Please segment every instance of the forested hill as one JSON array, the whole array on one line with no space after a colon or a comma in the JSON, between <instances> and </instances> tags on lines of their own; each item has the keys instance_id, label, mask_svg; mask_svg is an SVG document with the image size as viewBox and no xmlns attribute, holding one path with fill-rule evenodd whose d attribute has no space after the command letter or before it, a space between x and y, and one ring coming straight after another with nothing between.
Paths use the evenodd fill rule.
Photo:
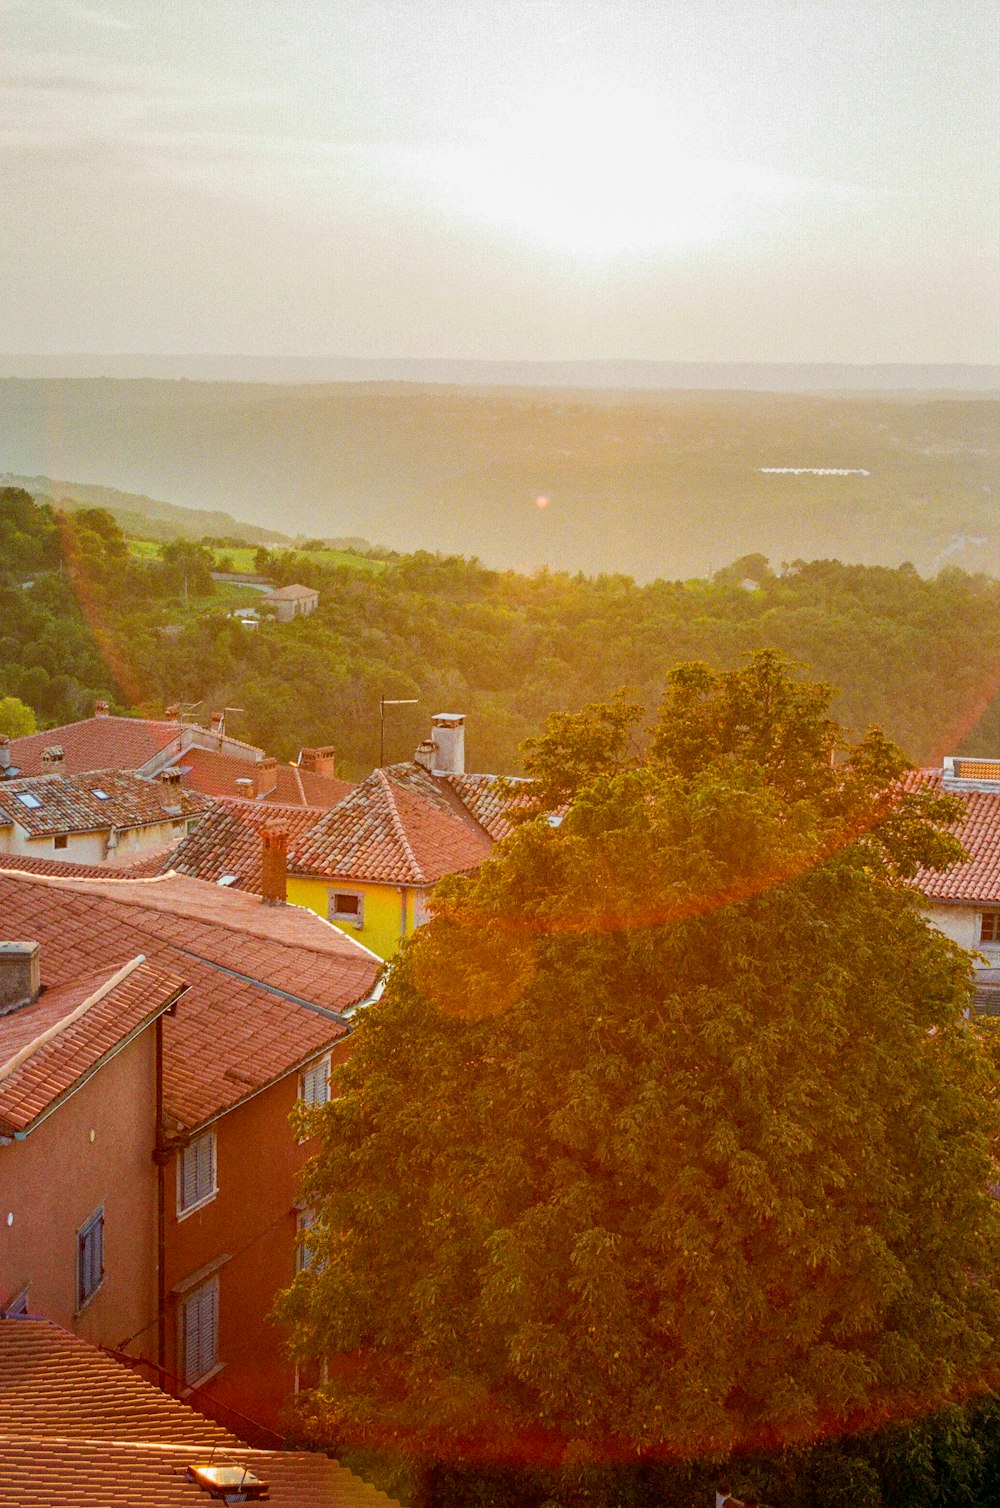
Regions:
<instances>
[{"instance_id":1,"label":"forested hill","mask_svg":"<svg viewBox=\"0 0 1000 1508\"><path fill-rule=\"evenodd\" d=\"M519 740L540 730L549 711L579 706L630 684L650 708L657 704L668 667L694 657L728 668L757 647L774 647L840 688L834 715L856 729L878 722L919 762L957 751L1000 754L1000 582L949 568L927 581L913 570L843 565L831 560L799 563L778 578L760 556L740 560L710 581L656 581L642 587L623 575L588 578L544 571L531 576L489 570L470 560L417 553L369 570L327 566L286 551L260 562L274 579L314 584L321 593L318 613L288 625L266 622L251 631L229 616L238 589L213 586L208 553L193 544L167 545L163 561L132 557L114 521L104 511L81 509L61 519L19 490L0 491L0 696L19 696L48 725L88 714L96 697L151 714L180 701L243 708L231 717L231 731L288 758L303 744L335 744L346 773L362 774L378 760L378 697L419 697L419 705L387 711L386 760L409 757L439 709L466 713L469 768L516 772Z\"/></svg>"},{"instance_id":2,"label":"forested hill","mask_svg":"<svg viewBox=\"0 0 1000 1508\"><path fill-rule=\"evenodd\" d=\"M308 536L361 536L399 550L430 549L478 556L494 567L625 571L638 580L708 574L744 552L761 551L775 561L817 558L895 565L908 561L929 574L948 561L1000 575L997 475L998 404L989 398L732 392L614 392L381 385L295 386L158 381L58 381L0 380L0 468L16 473L70 476ZM847 470L848 475L819 475L800 469Z\"/></svg>"}]
</instances>

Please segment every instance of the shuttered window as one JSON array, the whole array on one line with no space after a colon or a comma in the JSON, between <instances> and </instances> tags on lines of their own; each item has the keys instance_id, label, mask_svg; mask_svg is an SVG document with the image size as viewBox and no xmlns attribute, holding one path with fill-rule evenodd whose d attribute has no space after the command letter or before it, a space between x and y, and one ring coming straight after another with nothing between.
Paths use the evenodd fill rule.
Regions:
<instances>
[{"instance_id":1,"label":"shuttered window","mask_svg":"<svg viewBox=\"0 0 1000 1508\"><path fill-rule=\"evenodd\" d=\"M317 1105L327 1103L330 1098L330 1058L326 1057L302 1072L300 1084L300 1098L308 1104Z\"/></svg>"},{"instance_id":2,"label":"shuttered window","mask_svg":"<svg viewBox=\"0 0 1000 1508\"><path fill-rule=\"evenodd\" d=\"M181 1335L183 1349L182 1370L184 1379L189 1385L197 1382L216 1366L218 1358L219 1279L214 1277L193 1292L183 1301Z\"/></svg>"},{"instance_id":3,"label":"shuttered window","mask_svg":"<svg viewBox=\"0 0 1000 1508\"><path fill-rule=\"evenodd\" d=\"M178 1160L178 1180L177 1203L178 1216L184 1214L214 1197L217 1191L216 1182L216 1140L214 1130L199 1137L181 1151Z\"/></svg>"},{"instance_id":4,"label":"shuttered window","mask_svg":"<svg viewBox=\"0 0 1000 1508\"><path fill-rule=\"evenodd\" d=\"M984 911L981 917L980 942L990 945L1000 944L1000 911Z\"/></svg>"},{"instance_id":5,"label":"shuttered window","mask_svg":"<svg viewBox=\"0 0 1000 1508\"><path fill-rule=\"evenodd\" d=\"M313 1267L315 1258L313 1250L309 1243L309 1235L315 1220L315 1212L311 1209L300 1210L297 1216L296 1227L296 1272L307 1271Z\"/></svg>"},{"instance_id":6,"label":"shuttered window","mask_svg":"<svg viewBox=\"0 0 1000 1508\"><path fill-rule=\"evenodd\" d=\"M94 1295L100 1286L104 1276L103 1232L104 1228L104 1210L101 1206L79 1230L77 1238L77 1304L80 1308Z\"/></svg>"}]
</instances>

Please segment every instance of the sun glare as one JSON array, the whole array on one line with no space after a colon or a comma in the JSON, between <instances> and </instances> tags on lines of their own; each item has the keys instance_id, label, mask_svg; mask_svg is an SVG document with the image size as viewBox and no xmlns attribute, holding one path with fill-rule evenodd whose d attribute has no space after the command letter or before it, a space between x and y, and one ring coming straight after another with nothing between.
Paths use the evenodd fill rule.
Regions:
<instances>
[{"instance_id":1,"label":"sun glare","mask_svg":"<svg viewBox=\"0 0 1000 1508\"><path fill-rule=\"evenodd\" d=\"M699 151L682 124L662 105L631 96L562 91L548 96L514 122L483 127L477 139L456 148L439 150L425 159L426 172L451 209L479 220L500 224L525 237L587 256L683 247L720 238L745 221L748 212L786 197L796 186L792 181L735 161L721 160Z\"/></svg>"}]
</instances>

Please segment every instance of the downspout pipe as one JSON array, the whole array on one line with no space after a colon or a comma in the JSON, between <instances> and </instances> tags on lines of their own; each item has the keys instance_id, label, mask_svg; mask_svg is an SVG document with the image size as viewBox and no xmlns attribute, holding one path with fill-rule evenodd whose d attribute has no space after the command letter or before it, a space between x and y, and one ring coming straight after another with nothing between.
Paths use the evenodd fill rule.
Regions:
<instances>
[{"instance_id":1,"label":"downspout pipe","mask_svg":"<svg viewBox=\"0 0 1000 1508\"><path fill-rule=\"evenodd\" d=\"M162 1372L166 1368L166 1212L165 1207L167 1151L164 1140L163 1016L156 1019L155 1032L156 1084L155 1159L157 1175L157 1363Z\"/></svg>"}]
</instances>

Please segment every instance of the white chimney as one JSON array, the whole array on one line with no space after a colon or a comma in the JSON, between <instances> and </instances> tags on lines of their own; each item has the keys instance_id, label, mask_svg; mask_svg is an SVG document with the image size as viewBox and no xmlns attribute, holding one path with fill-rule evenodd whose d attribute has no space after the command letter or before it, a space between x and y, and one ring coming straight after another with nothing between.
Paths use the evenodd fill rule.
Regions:
<instances>
[{"instance_id":1,"label":"white chimney","mask_svg":"<svg viewBox=\"0 0 1000 1508\"><path fill-rule=\"evenodd\" d=\"M464 739L465 714L451 713L440 713L432 716L432 739L434 746L433 774L462 774L465 770Z\"/></svg>"}]
</instances>

